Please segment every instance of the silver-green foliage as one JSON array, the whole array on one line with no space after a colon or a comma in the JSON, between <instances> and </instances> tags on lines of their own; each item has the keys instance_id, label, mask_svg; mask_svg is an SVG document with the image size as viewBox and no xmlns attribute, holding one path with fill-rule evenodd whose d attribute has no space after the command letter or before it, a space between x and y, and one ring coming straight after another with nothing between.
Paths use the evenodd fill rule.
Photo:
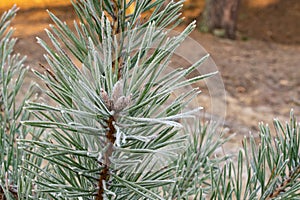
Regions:
<instances>
[{"instance_id":1,"label":"silver-green foliage","mask_svg":"<svg viewBox=\"0 0 300 200\"><path fill-rule=\"evenodd\" d=\"M10 200L18 197L22 199L18 194L18 191L29 190L31 186L26 184L22 185L18 184L22 179L20 167L23 156L23 151L19 149L16 141L19 139L24 139L32 129L21 126L21 121L29 119L29 113L23 111L23 107L27 99L29 99L32 94L31 87L26 89L28 91L25 95L22 89L23 81L27 70L23 64L25 57L22 57L18 54L14 54L13 52L16 39L12 39L13 29L9 28L11 20L16 15L17 8L15 7L2 14L0 21L0 95L0 170L0 199L6 199Z\"/></svg>"},{"instance_id":2,"label":"silver-green foliage","mask_svg":"<svg viewBox=\"0 0 300 200\"><path fill-rule=\"evenodd\" d=\"M182 6L182 1L165 4L163 0L151 1L99 0L79 0L73 4L79 20L74 22L74 27L70 28L50 12L54 24L47 31L51 45L38 38L38 41L47 52L45 56L49 67L43 67L45 73L36 72L48 88L46 92L51 99L52 103L27 102L26 109L33 114L34 119L29 119L28 113L22 112L24 101L17 107L15 97L19 90L24 72L18 56L9 57L15 40L8 40L12 32L4 33L8 25L5 18L11 18L16 10L9 11L2 19L1 32L1 55L4 60L1 64L2 104L1 155L1 187L7 199L15 199L14 194L18 194L18 199L56 199L60 200L77 199L221 199L299 199L299 126L292 114L290 123L285 128L275 120L276 133L274 138L267 126L261 126L260 137L258 141L251 137L243 142L244 149L240 151L235 161L231 161L219 151L226 139L218 133L217 127L211 124L200 125L196 114L200 108L186 110L190 102L200 94L198 90L188 86L212 74L189 77L205 60L207 55L187 69L174 69L169 72L170 61L176 49L194 28L194 22L178 35L168 37L169 30L163 29L179 22L179 11ZM184 93L173 95L179 88L187 88ZM13 75L17 77L14 87L10 87ZM135 7L134 12L126 12L133 3ZM31 126L39 128L39 131L27 129ZM19 120L23 120L27 128L21 126ZM19 149L15 142L19 138ZM31 131L31 138L25 136Z\"/></svg>"},{"instance_id":3,"label":"silver-green foliage","mask_svg":"<svg viewBox=\"0 0 300 200\"><path fill-rule=\"evenodd\" d=\"M275 134L271 132L269 126L261 124L259 138L255 139L253 135L243 141L243 149L239 151L237 158L235 161L228 162L220 172L218 178L214 178L211 187L212 195L212 199L269 199L300 199L299 189L300 191L300 124L297 122L292 110L291 112L290 121L283 125L276 119L274 121Z\"/></svg>"}]
</instances>

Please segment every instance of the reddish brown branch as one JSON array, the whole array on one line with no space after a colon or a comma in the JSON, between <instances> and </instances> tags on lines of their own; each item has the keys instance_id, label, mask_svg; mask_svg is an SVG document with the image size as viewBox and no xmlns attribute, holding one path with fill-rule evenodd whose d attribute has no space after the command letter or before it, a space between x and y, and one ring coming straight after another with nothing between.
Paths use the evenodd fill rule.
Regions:
<instances>
[{"instance_id":1,"label":"reddish brown branch","mask_svg":"<svg viewBox=\"0 0 300 200\"><path fill-rule=\"evenodd\" d=\"M107 150L104 155L104 161L103 165L104 167L101 172L98 184L99 189L95 200L103 200L104 188L104 182L109 180L109 169L111 162L110 163L110 158L113 152L113 146L116 140L115 135L116 130L113 124L115 120L113 116L111 116L107 121L107 125L108 131L106 132L107 144L108 146Z\"/></svg>"},{"instance_id":2,"label":"reddish brown branch","mask_svg":"<svg viewBox=\"0 0 300 200\"><path fill-rule=\"evenodd\" d=\"M95 200L102 200L105 198L103 197L104 191L104 183L109 180L109 168L111 163L110 158L112 154L114 149L113 149L116 138L115 137L116 130L113 124L115 120L113 116L112 116L106 121L108 130L106 133L107 149L105 153L104 154L104 163L102 163L103 167L102 171L101 171L99 180L98 185L99 189ZM120 32L120 27L119 10L118 1L116 0L112 0L113 4L113 13L116 15L111 15L112 19L111 23L112 25L113 35L118 35ZM122 78L121 77L122 63L121 64L122 60L119 56L117 60L118 63L116 64L114 60L112 63L112 71L116 73L117 73L118 79ZM119 68L117 69L116 70L116 65Z\"/></svg>"},{"instance_id":3,"label":"reddish brown branch","mask_svg":"<svg viewBox=\"0 0 300 200\"><path fill-rule=\"evenodd\" d=\"M120 32L120 26L119 11L118 2L117 0L113 0L114 6L114 13L116 14L115 18L112 23L113 27L112 25L113 35L117 36ZM122 62L120 55L117 60L117 64L118 70L114 69L116 68L116 61L113 61L112 64L112 68L113 72L117 73L118 80L119 79L121 79ZM122 51L117 52L119 53Z\"/></svg>"},{"instance_id":4,"label":"reddish brown branch","mask_svg":"<svg viewBox=\"0 0 300 200\"><path fill-rule=\"evenodd\" d=\"M300 172L300 164L296 169L291 172L290 176L285 179L279 186L275 188L273 192L266 198L266 200L270 200L275 198L279 196L282 192L285 192L286 190L289 186L288 186L291 181L293 181L293 180Z\"/></svg>"}]
</instances>

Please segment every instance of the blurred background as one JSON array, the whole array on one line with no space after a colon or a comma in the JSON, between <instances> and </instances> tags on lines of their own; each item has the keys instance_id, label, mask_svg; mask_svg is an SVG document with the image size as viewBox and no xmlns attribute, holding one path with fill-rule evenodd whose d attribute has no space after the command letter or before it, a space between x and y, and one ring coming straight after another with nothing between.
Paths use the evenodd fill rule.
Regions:
<instances>
[{"instance_id":1,"label":"blurred background","mask_svg":"<svg viewBox=\"0 0 300 200\"><path fill-rule=\"evenodd\" d=\"M263 121L271 124L274 116L284 120L288 119L291 107L300 118L300 0L187 0L183 9L184 23L178 30L182 29L186 24L196 19L198 26L190 36L200 43L212 56L222 76L227 94L227 113L225 127L229 127L229 133L237 133L237 140L240 146L240 138L251 132L255 134L258 130L258 122ZM34 68L38 68L39 63L46 64L42 56L44 52L36 42L37 36L47 40L44 30L51 22L45 9L48 9L72 26L72 22L76 17L69 0L0 0L0 13L15 4L19 6L20 10L12 25L16 28L15 36L19 38L16 48L17 52L27 55L27 64ZM209 105L209 99L204 87L203 92L199 100L204 107Z\"/></svg>"}]
</instances>

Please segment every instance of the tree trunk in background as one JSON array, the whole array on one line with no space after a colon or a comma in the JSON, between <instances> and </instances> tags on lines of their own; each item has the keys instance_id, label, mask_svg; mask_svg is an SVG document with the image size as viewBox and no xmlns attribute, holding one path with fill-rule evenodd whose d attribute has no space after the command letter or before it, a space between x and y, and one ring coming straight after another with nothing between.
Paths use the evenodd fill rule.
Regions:
<instances>
[{"instance_id":1,"label":"tree trunk in background","mask_svg":"<svg viewBox=\"0 0 300 200\"><path fill-rule=\"evenodd\" d=\"M228 38L233 39L235 39L236 26L237 22L238 14L238 9L240 2L240 0L206 0L205 10L204 11L203 15L202 24L209 32L213 32L217 29L223 29L224 33L223 35Z\"/></svg>"}]
</instances>

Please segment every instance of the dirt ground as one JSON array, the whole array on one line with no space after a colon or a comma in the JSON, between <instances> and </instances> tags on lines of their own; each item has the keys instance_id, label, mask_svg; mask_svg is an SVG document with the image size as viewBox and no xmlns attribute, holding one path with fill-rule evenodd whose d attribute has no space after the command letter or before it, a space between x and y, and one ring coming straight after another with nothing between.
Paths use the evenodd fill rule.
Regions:
<instances>
[{"instance_id":1,"label":"dirt ground","mask_svg":"<svg viewBox=\"0 0 300 200\"><path fill-rule=\"evenodd\" d=\"M225 126L229 128L231 133L237 133L236 142L240 145L240 139L251 132L255 134L258 130L257 126L260 121L271 123L273 118L277 117L283 120L288 120L290 110L292 107L300 120L300 24L300 4L299 0L278 0L271 4L264 7L250 7L246 0L242 5L239 19L238 30L239 39L235 41L220 38L207 34L202 33L196 30L190 35L197 41L209 52L217 65L225 85L227 97L227 112ZM21 10L18 14L13 24L16 29L15 36L19 38L18 42L16 46L16 51L28 56L26 63L32 67L38 67L38 63L45 63L42 56L44 52L36 42L36 36L46 39L44 30L51 22L44 8L38 8L34 9ZM57 16L71 24L74 14L71 7L54 7L49 9L54 12ZM194 5L187 7L185 12L194 14L202 10ZM259 2L263 0L251 0ZM187 21L192 19L188 17Z\"/></svg>"}]
</instances>

